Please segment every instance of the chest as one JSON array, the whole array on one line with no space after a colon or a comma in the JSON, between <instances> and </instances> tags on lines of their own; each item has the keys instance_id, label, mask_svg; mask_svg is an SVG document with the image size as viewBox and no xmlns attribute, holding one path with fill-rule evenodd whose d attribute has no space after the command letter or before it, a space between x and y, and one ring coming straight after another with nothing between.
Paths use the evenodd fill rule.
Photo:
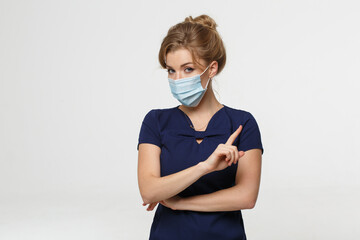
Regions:
<instances>
[{"instance_id":1,"label":"chest","mask_svg":"<svg viewBox=\"0 0 360 240\"><path fill-rule=\"evenodd\" d=\"M160 159L161 172L161 176L166 176L184 170L197 164L202 161L205 161L214 151L220 143L225 143L229 135L224 129L215 134L215 132L209 133L203 135L203 141L199 144L196 140L196 132L194 135L186 134L177 131L175 132L167 132L163 137L163 141ZM223 170L212 172L203 176L183 192L181 196L189 196L200 193L203 194L210 193L215 191L233 186L235 184L235 180L237 169L237 164L233 164Z\"/></svg>"},{"instance_id":2,"label":"chest","mask_svg":"<svg viewBox=\"0 0 360 240\"><path fill-rule=\"evenodd\" d=\"M227 129L223 129L219 128L215 130L208 130L204 132L199 132L189 128L184 130L176 129L164 131L161 138L162 140L162 146L160 158L161 172L162 176L163 176L178 172L195 165L202 161L205 161L215 150L220 143L225 143L231 132Z\"/></svg>"}]
</instances>

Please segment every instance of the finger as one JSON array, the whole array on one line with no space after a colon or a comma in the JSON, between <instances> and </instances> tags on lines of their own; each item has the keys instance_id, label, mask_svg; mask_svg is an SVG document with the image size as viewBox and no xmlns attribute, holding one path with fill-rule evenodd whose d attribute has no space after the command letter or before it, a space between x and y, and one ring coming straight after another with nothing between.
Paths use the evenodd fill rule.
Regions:
<instances>
[{"instance_id":1,"label":"finger","mask_svg":"<svg viewBox=\"0 0 360 240\"><path fill-rule=\"evenodd\" d=\"M237 147L235 146L225 145L225 149L226 147L229 152L230 152L231 156L231 161L228 163L236 163L236 162L238 159L238 154Z\"/></svg>"},{"instance_id":2,"label":"finger","mask_svg":"<svg viewBox=\"0 0 360 240\"><path fill-rule=\"evenodd\" d=\"M227 165L229 165L230 166L233 161L233 158L232 153L230 149L226 149L227 158L226 162L227 160Z\"/></svg>"},{"instance_id":3,"label":"finger","mask_svg":"<svg viewBox=\"0 0 360 240\"><path fill-rule=\"evenodd\" d=\"M155 203L150 204L149 208L148 206L148 211L152 211L157 204L157 202Z\"/></svg>"},{"instance_id":4,"label":"finger","mask_svg":"<svg viewBox=\"0 0 360 240\"><path fill-rule=\"evenodd\" d=\"M243 151L239 151L239 156L240 158L244 156L245 154L245 152Z\"/></svg>"},{"instance_id":5,"label":"finger","mask_svg":"<svg viewBox=\"0 0 360 240\"><path fill-rule=\"evenodd\" d=\"M228 161L232 159L232 158L236 155L232 153L232 149L231 146L223 144L221 144L221 147L220 145L218 150L220 154L220 155L224 155L225 157L225 161Z\"/></svg>"},{"instance_id":6,"label":"finger","mask_svg":"<svg viewBox=\"0 0 360 240\"><path fill-rule=\"evenodd\" d=\"M231 160L231 155L229 151L224 151L224 154L226 158L225 157L225 161L227 161Z\"/></svg>"},{"instance_id":7,"label":"finger","mask_svg":"<svg viewBox=\"0 0 360 240\"><path fill-rule=\"evenodd\" d=\"M225 146L224 148L216 150L218 151L218 155L221 156L225 157L225 161L229 161L231 159L231 155L229 151Z\"/></svg>"},{"instance_id":8,"label":"finger","mask_svg":"<svg viewBox=\"0 0 360 240\"><path fill-rule=\"evenodd\" d=\"M235 153L234 153L232 148L231 150L231 146L229 150L231 156L231 160L229 162L229 167L235 160Z\"/></svg>"},{"instance_id":9,"label":"finger","mask_svg":"<svg viewBox=\"0 0 360 240\"><path fill-rule=\"evenodd\" d=\"M232 145L235 140L240 133L242 129L242 125L240 125L238 129L233 133L232 133L225 144L228 145Z\"/></svg>"},{"instance_id":10,"label":"finger","mask_svg":"<svg viewBox=\"0 0 360 240\"><path fill-rule=\"evenodd\" d=\"M235 159L234 164L238 164L237 163L240 158L239 152L237 147L235 146L233 146L233 150L235 155Z\"/></svg>"},{"instance_id":11,"label":"finger","mask_svg":"<svg viewBox=\"0 0 360 240\"><path fill-rule=\"evenodd\" d=\"M149 205L147 209L148 211L153 207L153 203L149 204Z\"/></svg>"},{"instance_id":12,"label":"finger","mask_svg":"<svg viewBox=\"0 0 360 240\"><path fill-rule=\"evenodd\" d=\"M226 155L227 153L227 161L231 162L232 158L232 156L231 151L227 150L226 153L227 151Z\"/></svg>"},{"instance_id":13,"label":"finger","mask_svg":"<svg viewBox=\"0 0 360 240\"><path fill-rule=\"evenodd\" d=\"M231 149L232 157L232 159L229 166L236 162L236 158L237 154L235 156L235 152L234 149Z\"/></svg>"},{"instance_id":14,"label":"finger","mask_svg":"<svg viewBox=\"0 0 360 240\"><path fill-rule=\"evenodd\" d=\"M149 211L150 206L151 208L151 202L147 207L147 209L145 210Z\"/></svg>"}]
</instances>

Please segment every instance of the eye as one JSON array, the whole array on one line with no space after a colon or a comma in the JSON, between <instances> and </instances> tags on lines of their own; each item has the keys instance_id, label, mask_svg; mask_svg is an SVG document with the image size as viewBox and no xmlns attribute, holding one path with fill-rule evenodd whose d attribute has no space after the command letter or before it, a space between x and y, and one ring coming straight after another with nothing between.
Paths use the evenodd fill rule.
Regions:
<instances>
[{"instance_id":1,"label":"eye","mask_svg":"<svg viewBox=\"0 0 360 240\"><path fill-rule=\"evenodd\" d=\"M171 72L175 70L171 69L167 69L167 72L170 74L175 72Z\"/></svg>"},{"instance_id":2,"label":"eye","mask_svg":"<svg viewBox=\"0 0 360 240\"><path fill-rule=\"evenodd\" d=\"M189 67L185 69L186 70L184 71L189 73L193 71L194 69L190 67Z\"/></svg>"}]
</instances>

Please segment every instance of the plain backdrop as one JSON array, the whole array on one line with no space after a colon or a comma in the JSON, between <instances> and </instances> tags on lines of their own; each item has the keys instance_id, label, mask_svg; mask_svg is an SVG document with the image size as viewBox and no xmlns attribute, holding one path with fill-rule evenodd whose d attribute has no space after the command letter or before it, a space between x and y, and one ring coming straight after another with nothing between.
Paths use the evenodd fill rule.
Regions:
<instances>
[{"instance_id":1,"label":"plain backdrop","mask_svg":"<svg viewBox=\"0 0 360 240\"><path fill-rule=\"evenodd\" d=\"M161 70L157 57L161 42L170 27L190 16L208 14L216 21L227 51L227 63L222 73L213 79L219 102L231 107L251 112L259 124L264 148L261 185L258 200L254 209L242 211L248 239L302 239L359 239L360 165L359 143L360 125L359 94L360 68L360 3L356 1L321 1L317 0L273 1L150 1L68 0L56 1L34 0L0 0L0 239L53 239L147 239L155 210L148 212L142 203L137 181L137 143L141 123L146 113L152 109L173 107L179 104L171 95L165 70Z\"/></svg>"}]
</instances>

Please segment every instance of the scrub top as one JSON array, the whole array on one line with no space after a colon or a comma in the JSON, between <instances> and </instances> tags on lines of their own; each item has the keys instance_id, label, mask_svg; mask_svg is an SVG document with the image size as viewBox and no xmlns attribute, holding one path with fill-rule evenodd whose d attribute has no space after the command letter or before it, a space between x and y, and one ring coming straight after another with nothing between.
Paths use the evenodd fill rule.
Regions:
<instances>
[{"instance_id":1,"label":"scrub top","mask_svg":"<svg viewBox=\"0 0 360 240\"><path fill-rule=\"evenodd\" d=\"M243 151L257 148L263 150L259 127L253 115L247 111L231 108L223 104L223 107L212 116L205 131L197 131L190 127L191 119L178 106L165 109L151 109L144 118L141 126L138 141L137 150L140 143L149 143L161 147L160 161L161 171L161 177L178 172L204 161L211 155L220 143L225 143L231 134L241 125L243 126L241 133L235 140L233 144ZM159 203L154 216L150 231L150 240L227 240L235 240L246 239L241 210L233 211L226 211L206 212L186 210L173 210ZM186 197L212 193L216 191L234 186L238 162L220 171L212 172L203 176L187 188L178 194L181 197ZM196 142L196 138L203 139L201 143Z\"/></svg>"}]
</instances>

